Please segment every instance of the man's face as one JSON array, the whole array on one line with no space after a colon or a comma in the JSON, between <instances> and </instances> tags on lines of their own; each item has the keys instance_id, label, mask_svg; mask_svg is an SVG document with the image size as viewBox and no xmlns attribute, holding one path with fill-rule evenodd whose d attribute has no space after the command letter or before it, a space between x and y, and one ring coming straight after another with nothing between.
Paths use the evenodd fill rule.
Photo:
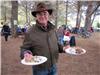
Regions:
<instances>
[{"instance_id":1,"label":"man's face","mask_svg":"<svg viewBox=\"0 0 100 75\"><path fill-rule=\"evenodd\" d=\"M39 23L46 25L49 19L49 15L48 11L42 11L44 12L40 12L36 14L36 21L37 19Z\"/></svg>"}]
</instances>

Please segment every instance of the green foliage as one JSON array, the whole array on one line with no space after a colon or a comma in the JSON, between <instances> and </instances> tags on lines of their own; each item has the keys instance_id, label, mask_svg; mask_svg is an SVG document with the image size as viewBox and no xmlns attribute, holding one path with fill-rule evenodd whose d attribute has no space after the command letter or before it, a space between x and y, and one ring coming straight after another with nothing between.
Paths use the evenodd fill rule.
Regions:
<instances>
[{"instance_id":1,"label":"green foliage","mask_svg":"<svg viewBox=\"0 0 100 75\"><path fill-rule=\"evenodd\" d=\"M97 24L97 28L100 28L100 23L98 21Z\"/></svg>"}]
</instances>

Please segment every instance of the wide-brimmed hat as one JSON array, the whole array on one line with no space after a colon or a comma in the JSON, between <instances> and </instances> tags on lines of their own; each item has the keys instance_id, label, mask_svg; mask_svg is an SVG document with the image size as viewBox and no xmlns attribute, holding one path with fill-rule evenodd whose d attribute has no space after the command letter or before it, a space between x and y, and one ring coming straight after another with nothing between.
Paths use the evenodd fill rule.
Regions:
<instances>
[{"instance_id":1,"label":"wide-brimmed hat","mask_svg":"<svg viewBox=\"0 0 100 75\"><path fill-rule=\"evenodd\" d=\"M43 11L48 11L50 15L52 14L53 10L50 5L45 4L47 3L41 2L37 4L37 5L32 12L31 12L34 17L36 17L36 14Z\"/></svg>"}]
</instances>

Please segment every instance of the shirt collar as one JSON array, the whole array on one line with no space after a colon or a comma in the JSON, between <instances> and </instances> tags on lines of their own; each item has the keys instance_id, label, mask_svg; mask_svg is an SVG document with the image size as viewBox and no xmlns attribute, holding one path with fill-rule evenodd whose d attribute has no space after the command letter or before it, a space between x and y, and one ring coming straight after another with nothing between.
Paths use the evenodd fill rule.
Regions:
<instances>
[{"instance_id":1,"label":"shirt collar","mask_svg":"<svg viewBox=\"0 0 100 75\"><path fill-rule=\"evenodd\" d=\"M42 25L37 21L36 20L36 24L38 28L44 31L49 31L54 28L54 25L48 21L47 26Z\"/></svg>"}]
</instances>

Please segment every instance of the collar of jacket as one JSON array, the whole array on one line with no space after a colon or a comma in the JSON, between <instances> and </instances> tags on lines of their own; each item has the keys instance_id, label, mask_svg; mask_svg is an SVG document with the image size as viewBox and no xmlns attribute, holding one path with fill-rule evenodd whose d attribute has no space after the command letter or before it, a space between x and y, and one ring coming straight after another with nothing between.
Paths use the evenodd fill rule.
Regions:
<instances>
[{"instance_id":1,"label":"collar of jacket","mask_svg":"<svg viewBox=\"0 0 100 75\"><path fill-rule=\"evenodd\" d=\"M55 28L55 26L51 23L48 21L47 26L48 27L46 27L42 25L37 21L36 22L36 26L41 30L46 32L50 31L50 30Z\"/></svg>"}]
</instances>

